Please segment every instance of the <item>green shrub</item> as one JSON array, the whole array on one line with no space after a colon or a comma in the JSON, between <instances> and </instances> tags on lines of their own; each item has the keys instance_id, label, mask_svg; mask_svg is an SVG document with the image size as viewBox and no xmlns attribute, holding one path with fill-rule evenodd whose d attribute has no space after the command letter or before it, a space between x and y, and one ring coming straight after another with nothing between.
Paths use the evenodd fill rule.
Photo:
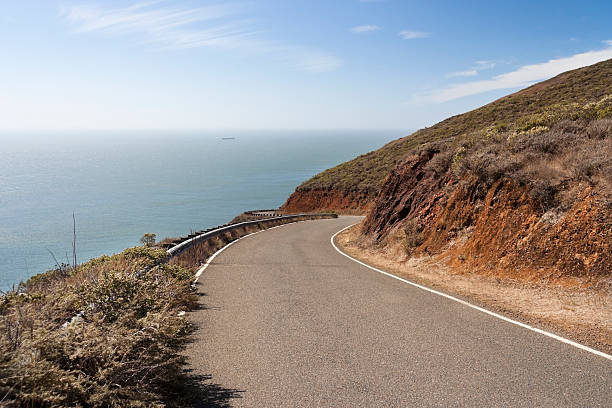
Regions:
<instances>
[{"instance_id":1,"label":"green shrub","mask_svg":"<svg viewBox=\"0 0 612 408\"><path fill-rule=\"evenodd\" d=\"M146 233L140 238L140 242L145 246L150 247L154 245L155 245L156 239L156 234L150 233Z\"/></svg>"}]
</instances>

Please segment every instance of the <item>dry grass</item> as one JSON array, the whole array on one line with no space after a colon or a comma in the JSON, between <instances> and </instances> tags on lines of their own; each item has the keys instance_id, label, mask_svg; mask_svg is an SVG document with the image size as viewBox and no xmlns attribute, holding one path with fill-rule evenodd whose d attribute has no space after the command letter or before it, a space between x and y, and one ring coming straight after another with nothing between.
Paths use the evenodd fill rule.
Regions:
<instances>
[{"instance_id":1,"label":"dry grass","mask_svg":"<svg viewBox=\"0 0 612 408\"><path fill-rule=\"evenodd\" d=\"M369 264L424 285L468 299L475 303L508 316L555 332L608 353L612 353L612 300L610 292L558 286L527 284L512 280L502 280L475 274L456 274L445 265L444 260L431 257L411 258L405 253L402 243L401 234L379 246L375 246L370 242L361 242L365 239L359 234L358 225L347 230L338 236L337 242L348 254Z\"/></svg>"},{"instance_id":2,"label":"dry grass","mask_svg":"<svg viewBox=\"0 0 612 408\"><path fill-rule=\"evenodd\" d=\"M421 245L424 241L423 226L419 223L417 219L411 219L404 224L404 238L402 242L405 252L408 254L412 253L413 250Z\"/></svg>"},{"instance_id":3,"label":"dry grass","mask_svg":"<svg viewBox=\"0 0 612 408\"><path fill-rule=\"evenodd\" d=\"M584 119L572 120L561 120L535 132L516 133L516 130L499 133L483 139L474 137L466 139L459 147L452 146L441 146L439 152L433 156L432 161L441 156L431 167L435 169L436 174L444 174L440 162L453 154L453 160L446 171L452 171L457 178L464 180L476 180L482 186L484 191L501 178L506 177L528 187L532 197L541 207L543 212L558 206L569 208L574 202L575 198L566 192L569 183L587 183L608 200L612 199L606 183L612 176L612 119L607 118L589 121Z\"/></svg>"},{"instance_id":4,"label":"dry grass","mask_svg":"<svg viewBox=\"0 0 612 408\"><path fill-rule=\"evenodd\" d=\"M188 406L186 384L191 382L183 371L184 358L180 355L193 329L185 319L177 315L179 311L196 307L197 299L190 286L192 274L188 269L165 264L166 252L155 248L135 247L113 256L103 256L72 269L46 272L31 279L17 291L11 292L0 298L0 404L31 407L58 406L106 407L113 406Z\"/></svg>"}]
</instances>

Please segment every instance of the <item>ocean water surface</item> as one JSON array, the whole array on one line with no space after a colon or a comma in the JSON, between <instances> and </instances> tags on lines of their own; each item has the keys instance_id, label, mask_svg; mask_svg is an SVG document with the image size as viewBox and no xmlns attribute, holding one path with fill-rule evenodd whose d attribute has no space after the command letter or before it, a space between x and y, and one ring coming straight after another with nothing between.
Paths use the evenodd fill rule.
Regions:
<instances>
[{"instance_id":1,"label":"ocean water surface","mask_svg":"<svg viewBox=\"0 0 612 408\"><path fill-rule=\"evenodd\" d=\"M320 171L377 148L410 132L389 130L385 131L334 131L134 132L35 133L7 133L0 135L4 152L0 164L0 290L5 290L35 274L52 268L55 263L50 252L61 262L67 262L72 253L72 213L76 218L78 262L82 262L99 255L115 253L138 244L139 238L146 232L156 233L158 238L183 235L191 231L223 224L245 210L275 208L281 205L299 184Z\"/></svg>"}]
</instances>

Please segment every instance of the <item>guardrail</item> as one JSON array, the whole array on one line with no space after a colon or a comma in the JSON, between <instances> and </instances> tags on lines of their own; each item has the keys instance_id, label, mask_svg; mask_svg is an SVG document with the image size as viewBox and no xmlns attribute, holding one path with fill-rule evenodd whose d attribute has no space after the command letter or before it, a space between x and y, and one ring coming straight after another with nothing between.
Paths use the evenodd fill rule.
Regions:
<instances>
[{"instance_id":1,"label":"guardrail","mask_svg":"<svg viewBox=\"0 0 612 408\"><path fill-rule=\"evenodd\" d=\"M222 226L203 231L201 231L191 234L179 243L173 242L173 246L167 249L170 258L174 257L196 244L204 243L208 240L236 230L244 230L246 227L259 225L264 229L270 226L306 220L332 218L337 218L337 214L331 213L322 213L320 214L300 214L277 216L250 221L246 221ZM267 212L265 210L260 213Z\"/></svg>"},{"instance_id":2,"label":"guardrail","mask_svg":"<svg viewBox=\"0 0 612 408\"><path fill-rule=\"evenodd\" d=\"M269 209L267 210L262 210L246 211L244 214L248 216L259 217L274 217L283 215L279 213L277 209Z\"/></svg>"}]
</instances>

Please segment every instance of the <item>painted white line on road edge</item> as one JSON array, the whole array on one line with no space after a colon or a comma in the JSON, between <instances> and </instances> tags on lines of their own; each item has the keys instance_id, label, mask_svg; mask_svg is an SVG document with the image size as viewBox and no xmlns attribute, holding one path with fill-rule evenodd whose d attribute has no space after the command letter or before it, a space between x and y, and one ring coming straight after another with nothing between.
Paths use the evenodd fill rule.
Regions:
<instances>
[{"instance_id":1,"label":"painted white line on road edge","mask_svg":"<svg viewBox=\"0 0 612 408\"><path fill-rule=\"evenodd\" d=\"M423 290L446 298L472 308L489 315L543 335L583 350L610 360L612 360L612 356L603 352L591 348L584 345L543 330L511 319L504 316L444 293L421 285L402 278L369 265L356 259L345 253L337 247L334 241L336 236L345 230L356 224L352 224L335 233L330 240L331 244L337 252L355 262L372 270Z\"/></svg>"},{"instance_id":2,"label":"painted white line on road edge","mask_svg":"<svg viewBox=\"0 0 612 408\"><path fill-rule=\"evenodd\" d=\"M235 243L243 239L256 234L284 226L299 222L300 221L294 221L294 222L283 224L268 228L248 234L237 239L229 243L217 251L211 256L207 259L205 264L196 272L195 277L192 283L194 286L198 281L200 276L212 262L216 256Z\"/></svg>"}]
</instances>

